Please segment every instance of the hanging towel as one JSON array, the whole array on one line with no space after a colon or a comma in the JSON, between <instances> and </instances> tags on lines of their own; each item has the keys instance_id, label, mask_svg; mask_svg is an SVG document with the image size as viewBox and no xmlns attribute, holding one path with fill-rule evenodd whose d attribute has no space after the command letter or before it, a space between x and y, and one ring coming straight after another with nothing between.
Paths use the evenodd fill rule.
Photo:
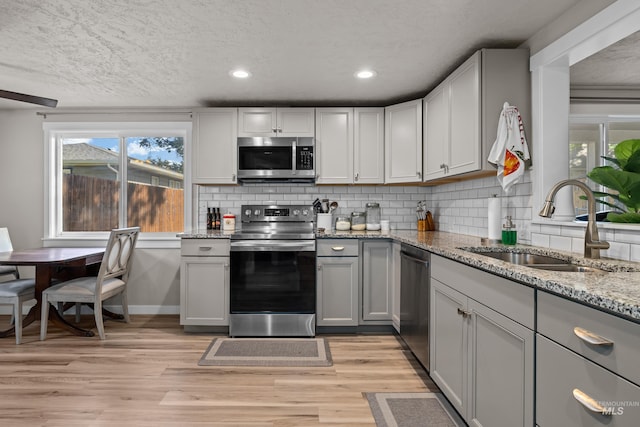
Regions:
<instances>
[{"instance_id":1,"label":"hanging towel","mask_svg":"<svg viewBox=\"0 0 640 427\"><path fill-rule=\"evenodd\" d=\"M497 177L506 193L513 186L524 173L525 167L525 161L530 159L529 152L524 132L524 128L520 114L517 108L505 102L499 120L496 140L489 154L488 161L498 166Z\"/></svg>"}]
</instances>

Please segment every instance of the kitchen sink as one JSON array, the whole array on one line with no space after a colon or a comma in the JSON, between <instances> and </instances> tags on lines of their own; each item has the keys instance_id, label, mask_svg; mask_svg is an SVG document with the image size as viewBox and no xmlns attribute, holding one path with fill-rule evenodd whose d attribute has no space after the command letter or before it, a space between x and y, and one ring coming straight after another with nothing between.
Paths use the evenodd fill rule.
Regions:
<instances>
[{"instance_id":1,"label":"kitchen sink","mask_svg":"<svg viewBox=\"0 0 640 427\"><path fill-rule=\"evenodd\" d=\"M539 264L537 265L528 265L528 267L544 270L563 272L607 272L598 268L592 267L583 266L572 264Z\"/></svg>"},{"instance_id":2,"label":"kitchen sink","mask_svg":"<svg viewBox=\"0 0 640 427\"><path fill-rule=\"evenodd\" d=\"M514 252L506 251L500 247L493 250L483 247L481 248L459 248L469 252L503 261L509 263L528 267L542 270L562 272L580 272L584 273L593 272L604 272L606 271L598 268L572 264L569 260L551 256L521 251Z\"/></svg>"},{"instance_id":3,"label":"kitchen sink","mask_svg":"<svg viewBox=\"0 0 640 427\"><path fill-rule=\"evenodd\" d=\"M567 264L566 260L548 256L536 254L519 252L490 252L470 251L472 252L514 264L531 266L529 265L544 264L546 265L551 264Z\"/></svg>"}]
</instances>

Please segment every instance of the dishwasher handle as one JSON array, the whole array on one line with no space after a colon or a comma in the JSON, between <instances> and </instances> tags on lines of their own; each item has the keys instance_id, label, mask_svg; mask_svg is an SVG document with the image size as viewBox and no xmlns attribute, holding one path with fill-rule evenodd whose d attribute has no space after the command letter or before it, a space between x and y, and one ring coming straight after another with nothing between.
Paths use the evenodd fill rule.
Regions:
<instances>
[{"instance_id":1,"label":"dishwasher handle","mask_svg":"<svg viewBox=\"0 0 640 427\"><path fill-rule=\"evenodd\" d=\"M429 261L427 260L420 259L412 256L406 253L401 251L400 253L401 257L402 257L411 261L419 264L423 264L428 267L429 265Z\"/></svg>"}]
</instances>

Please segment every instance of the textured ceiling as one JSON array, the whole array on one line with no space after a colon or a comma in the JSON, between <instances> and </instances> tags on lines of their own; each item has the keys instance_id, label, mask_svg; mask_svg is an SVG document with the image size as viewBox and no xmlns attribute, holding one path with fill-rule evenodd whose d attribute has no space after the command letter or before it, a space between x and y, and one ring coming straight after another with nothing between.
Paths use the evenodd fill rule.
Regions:
<instances>
[{"instance_id":1,"label":"textured ceiling","mask_svg":"<svg viewBox=\"0 0 640 427\"><path fill-rule=\"evenodd\" d=\"M588 86L615 87L619 88L626 87L634 89L640 87L640 66L638 62L640 58L640 32L636 32L603 50L573 65L570 71L570 79L572 86Z\"/></svg>"},{"instance_id":2,"label":"textured ceiling","mask_svg":"<svg viewBox=\"0 0 640 427\"><path fill-rule=\"evenodd\" d=\"M221 105L383 105L424 95L478 47L516 47L579 0L122 0L100 1L74 0L0 0L0 89L59 99L58 107L189 107ZM246 67L254 74L250 80L238 81L229 77L228 72L235 67ZM377 70L377 77L368 81L357 81L352 74L365 66ZM3 100L0 108L25 108L33 105Z\"/></svg>"}]
</instances>

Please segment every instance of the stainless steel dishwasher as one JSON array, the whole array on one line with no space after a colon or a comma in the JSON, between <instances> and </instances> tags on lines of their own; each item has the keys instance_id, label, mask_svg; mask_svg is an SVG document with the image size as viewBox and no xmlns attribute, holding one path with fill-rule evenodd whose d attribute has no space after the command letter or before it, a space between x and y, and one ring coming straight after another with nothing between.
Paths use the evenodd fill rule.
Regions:
<instances>
[{"instance_id":1,"label":"stainless steel dishwasher","mask_svg":"<svg viewBox=\"0 0 640 427\"><path fill-rule=\"evenodd\" d=\"M430 289L429 252L420 249L404 243L401 248L401 292L400 335L420 363L429 371L429 321Z\"/></svg>"}]
</instances>

